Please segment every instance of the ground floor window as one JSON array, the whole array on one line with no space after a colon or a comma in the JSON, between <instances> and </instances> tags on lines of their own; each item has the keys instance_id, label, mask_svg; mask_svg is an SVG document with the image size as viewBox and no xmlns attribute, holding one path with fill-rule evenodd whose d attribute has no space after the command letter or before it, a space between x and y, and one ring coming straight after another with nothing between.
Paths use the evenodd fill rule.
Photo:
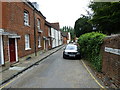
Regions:
<instances>
[{"instance_id":1,"label":"ground floor window","mask_svg":"<svg viewBox=\"0 0 120 90\"><path fill-rule=\"evenodd\" d=\"M49 46L51 46L50 43L50 39L48 40Z\"/></svg>"},{"instance_id":2,"label":"ground floor window","mask_svg":"<svg viewBox=\"0 0 120 90\"><path fill-rule=\"evenodd\" d=\"M44 51L46 47L46 43L44 39Z\"/></svg>"},{"instance_id":3,"label":"ground floor window","mask_svg":"<svg viewBox=\"0 0 120 90\"><path fill-rule=\"evenodd\" d=\"M25 36L25 50L27 50L31 49L30 46L30 36L31 35L27 34Z\"/></svg>"},{"instance_id":4,"label":"ground floor window","mask_svg":"<svg viewBox=\"0 0 120 90\"><path fill-rule=\"evenodd\" d=\"M38 40L38 46L40 49L41 45L41 37L39 35Z\"/></svg>"},{"instance_id":5,"label":"ground floor window","mask_svg":"<svg viewBox=\"0 0 120 90\"><path fill-rule=\"evenodd\" d=\"M0 35L0 65L4 64L4 60L3 53L3 46L2 35Z\"/></svg>"}]
</instances>

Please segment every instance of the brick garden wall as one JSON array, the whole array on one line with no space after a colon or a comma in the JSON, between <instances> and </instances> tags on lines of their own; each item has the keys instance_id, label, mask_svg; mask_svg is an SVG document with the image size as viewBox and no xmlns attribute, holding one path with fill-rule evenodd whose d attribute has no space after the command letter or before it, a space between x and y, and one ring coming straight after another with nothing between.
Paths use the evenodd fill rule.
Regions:
<instances>
[{"instance_id":1,"label":"brick garden wall","mask_svg":"<svg viewBox=\"0 0 120 90\"><path fill-rule=\"evenodd\" d=\"M102 62L103 68L102 66L102 71L105 75L105 78L106 82L110 83L108 84L114 83L115 85L116 86L120 88L120 35L113 35L115 36L110 36L105 38L104 41L103 45L102 46L102 56L103 64ZM106 47L106 51L105 49Z\"/></svg>"}]
</instances>

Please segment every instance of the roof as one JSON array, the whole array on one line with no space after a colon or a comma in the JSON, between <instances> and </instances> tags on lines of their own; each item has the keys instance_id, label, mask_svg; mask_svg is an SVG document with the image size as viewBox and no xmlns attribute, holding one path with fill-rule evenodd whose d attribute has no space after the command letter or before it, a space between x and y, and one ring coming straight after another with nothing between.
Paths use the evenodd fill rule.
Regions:
<instances>
[{"instance_id":1,"label":"roof","mask_svg":"<svg viewBox=\"0 0 120 90\"><path fill-rule=\"evenodd\" d=\"M50 23L47 21L45 21L45 25L49 26L50 27L51 27L51 23Z\"/></svg>"},{"instance_id":2,"label":"roof","mask_svg":"<svg viewBox=\"0 0 120 90\"><path fill-rule=\"evenodd\" d=\"M40 10L39 12L29 0L25 0L28 4L34 8L36 12L37 11L43 18L47 19L46 18L41 12Z\"/></svg>"},{"instance_id":3,"label":"roof","mask_svg":"<svg viewBox=\"0 0 120 90\"><path fill-rule=\"evenodd\" d=\"M55 22L57 23L51 23L51 25L54 29L59 30L60 30L59 22Z\"/></svg>"},{"instance_id":4,"label":"roof","mask_svg":"<svg viewBox=\"0 0 120 90\"><path fill-rule=\"evenodd\" d=\"M63 37L67 37L68 36L68 32L61 32L61 33Z\"/></svg>"}]
</instances>

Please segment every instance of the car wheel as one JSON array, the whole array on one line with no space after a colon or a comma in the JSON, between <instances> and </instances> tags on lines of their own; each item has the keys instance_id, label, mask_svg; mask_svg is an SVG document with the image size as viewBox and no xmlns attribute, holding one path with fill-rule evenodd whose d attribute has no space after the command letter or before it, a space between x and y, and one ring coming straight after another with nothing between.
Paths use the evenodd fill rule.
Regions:
<instances>
[{"instance_id":1,"label":"car wheel","mask_svg":"<svg viewBox=\"0 0 120 90\"><path fill-rule=\"evenodd\" d=\"M65 55L63 53L63 58L66 59Z\"/></svg>"}]
</instances>

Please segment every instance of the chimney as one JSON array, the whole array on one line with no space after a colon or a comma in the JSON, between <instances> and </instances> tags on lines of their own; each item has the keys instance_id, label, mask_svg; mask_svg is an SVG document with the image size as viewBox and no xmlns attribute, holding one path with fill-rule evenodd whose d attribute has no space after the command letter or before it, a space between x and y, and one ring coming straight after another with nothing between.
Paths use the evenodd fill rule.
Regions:
<instances>
[{"instance_id":1,"label":"chimney","mask_svg":"<svg viewBox=\"0 0 120 90\"><path fill-rule=\"evenodd\" d=\"M39 11L39 4L36 3L38 2L32 2L33 6Z\"/></svg>"}]
</instances>

